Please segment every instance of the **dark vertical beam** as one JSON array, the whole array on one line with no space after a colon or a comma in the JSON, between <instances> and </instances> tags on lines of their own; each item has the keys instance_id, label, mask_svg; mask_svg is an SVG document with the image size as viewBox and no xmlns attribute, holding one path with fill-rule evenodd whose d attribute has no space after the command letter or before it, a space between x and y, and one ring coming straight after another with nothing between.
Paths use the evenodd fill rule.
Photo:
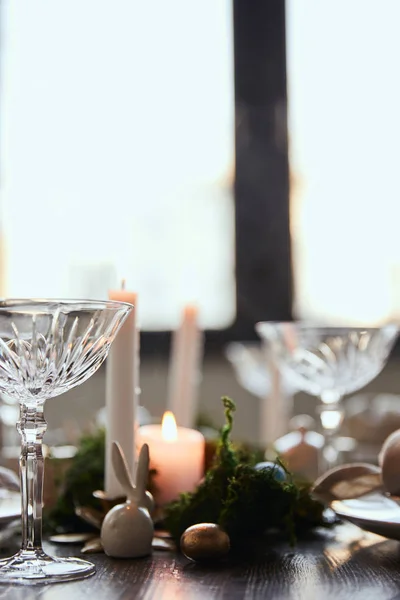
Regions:
<instances>
[{"instance_id":1,"label":"dark vertical beam","mask_svg":"<svg viewBox=\"0 0 400 600\"><path fill-rule=\"evenodd\" d=\"M285 43L285 0L234 0L235 91L236 105L236 180L235 185L236 219L236 258L237 272L238 334L248 338L251 334L253 325L258 320L285 320L291 318L292 290L289 214L289 180L287 126L286 56Z\"/></svg>"}]
</instances>

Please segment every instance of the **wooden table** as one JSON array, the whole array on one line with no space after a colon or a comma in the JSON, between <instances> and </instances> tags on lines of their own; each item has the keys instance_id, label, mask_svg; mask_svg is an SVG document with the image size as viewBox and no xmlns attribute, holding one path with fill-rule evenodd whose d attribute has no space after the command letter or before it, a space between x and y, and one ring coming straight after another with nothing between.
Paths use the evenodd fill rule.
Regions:
<instances>
[{"instance_id":1,"label":"wooden table","mask_svg":"<svg viewBox=\"0 0 400 600\"><path fill-rule=\"evenodd\" d=\"M334 600L400 600L400 543L370 534L365 534L353 525L340 525L335 531L325 532L306 541L299 542L294 550L282 542L276 540L262 550L251 548L246 549L245 558L237 559L209 567L191 563L181 555L158 551L148 558L136 560L113 560L101 554L84 556L96 563L97 573L92 578L75 582L45 586L0 586L0 599L15 600L197 600L256 600L261 599ZM79 547L47 545L46 551L59 555L79 555Z\"/></svg>"}]
</instances>

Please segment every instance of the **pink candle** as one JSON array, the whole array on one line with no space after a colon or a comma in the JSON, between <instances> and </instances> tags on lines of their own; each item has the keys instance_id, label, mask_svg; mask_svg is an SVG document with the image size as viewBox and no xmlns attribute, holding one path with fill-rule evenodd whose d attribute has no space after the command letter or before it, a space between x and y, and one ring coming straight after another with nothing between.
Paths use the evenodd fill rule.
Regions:
<instances>
[{"instance_id":1,"label":"pink candle","mask_svg":"<svg viewBox=\"0 0 400 600\"><path fill-rule=\"evenodd\" d=\"M192 429L176 426L174 415L170 412L165 412L162 425L148 425L140 427L138 431L139 444L148 443L150 452L150 468L157 471L154 482L157 489L155 496L156 504L163 505L177 498L180 493L193 491L199 483L204 474L204 458L205 440L201 433Z\"/></svg>"},{"instance_id":2,"label":"pink candle","mask_svg":"<svg viewBox=\"0 0 400 600\"><path fill-rule=\"evenodd\" d=\"M203 336L198 324L198 310L196 306L188 304L184 309L180 326L173 334L172 340L169 373L167 408L173 412L179 425L185 427L193 427L196 421L198 404L198 393L203 351Z\"/></svg>"}]
</instances>

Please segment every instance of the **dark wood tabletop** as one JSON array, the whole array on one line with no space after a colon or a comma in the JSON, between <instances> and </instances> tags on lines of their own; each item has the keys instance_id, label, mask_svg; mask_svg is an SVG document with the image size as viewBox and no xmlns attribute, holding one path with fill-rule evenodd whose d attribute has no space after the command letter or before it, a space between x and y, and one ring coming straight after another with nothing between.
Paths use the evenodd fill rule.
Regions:
<instances>
[{"instance_id":1,"label":"dark wood tabletop","mask_svg":"<svg viewBox=\"0 0 400 600\"><path fill-rule=\"evenodd\" d=\"M193 564L178 553L156 551L151 557L133 560L121 560L111 559L102 554L84 555L97 565L97 573L89 579L69 583L31 586L0 586L0 597L9 600L181 600L281 600L285 599L306 600L333 599L359 600L400 600L400 546L398 542L362 532L353 525L340 525L335 530L322 532L307 540L300 541L294 549L278 539L272 539L261 548L245 548L242 558L231 558L225 562L210 566ZM56 556L79 555L79 547L46 544L45 549Z\"/></svg>"}]
</instances>

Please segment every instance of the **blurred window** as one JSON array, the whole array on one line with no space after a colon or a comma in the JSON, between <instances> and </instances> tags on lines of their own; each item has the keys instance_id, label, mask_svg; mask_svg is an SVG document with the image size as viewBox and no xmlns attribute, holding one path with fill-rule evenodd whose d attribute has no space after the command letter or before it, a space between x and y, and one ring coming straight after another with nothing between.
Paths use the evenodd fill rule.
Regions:
<instances>
[{"instance_id":1,"label":"blurred window","mask_svg":"<svg viewBox=\"0 0 400 600\"><path fill-rule=\"evenodd\" d=\"M1 244L0 293L10 296L89 297L106 298L108 288L117 286L124 277L128 288L139 292L140 319L143 331L166 332L177 324L183 304L195 301L199 305L202 324L216 342L254 336L254 322L263 318L286 318L290 312L290 258L287 174L285 49L285 5L279 0L251 4L243 0L159 0L149 3L132 0L31 0L27 2L1 1L1 94L0 98Z\"/></svg>"},{"instance_id":2,"label":"blurred window","mask_svg":"<svg viewBox=\"0 0 400 600\"><path fill-rule=\"evenodd\" d=\"M295 285L295 313L304 318L365 324L377 324L400 316L400 249L398 231L400 219L399 185L398 178L400 123L398 74L400 3L396 0L327 0L320 2L313 0L287 0L288 95L289 101L290 160L294 183L291 200L291 216Z\"/></svg>"}]
</instances>

